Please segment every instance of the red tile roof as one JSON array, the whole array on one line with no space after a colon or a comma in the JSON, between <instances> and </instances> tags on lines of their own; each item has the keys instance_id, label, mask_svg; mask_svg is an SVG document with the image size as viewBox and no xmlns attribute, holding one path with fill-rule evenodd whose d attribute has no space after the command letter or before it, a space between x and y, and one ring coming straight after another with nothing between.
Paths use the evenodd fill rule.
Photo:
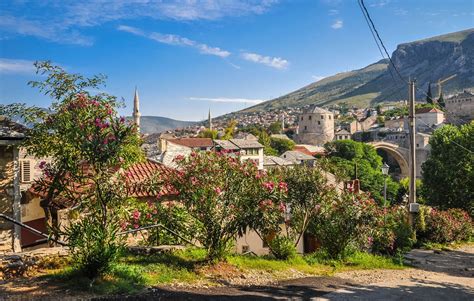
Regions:
<instances>
[{"instance_id":1,"label":"red tile roof","mask_svg":"<svg viewBox=\"0 0 474 301\"><path fill-rule=\"evenodd\" d=\"M442 113L444 112L436 108L424 107L426 108L423 108L417 109L415 113L417 114L430 113Z\"/></svg>"},{"instance_id":2,"label":"red tile roof","mask_svg":"<svg viewBox=\"0 0 474 301\"><path fill-rule=\"evenodd\" d=\"M167 186L163 186L160 191L156 191L151 185L154 179L158 184L167 175L173 170L160 163L150 160L147 161L134 164L128 168L123 172L125 177L125 186L127 190L127 196L139 198L148 197L156 197L158 194L171 196L175 194L175 191L171 188ZM28 191L32 195L42 198L46 197L48 193L47 188L37 182L32 185ZM69 198L58 196L53 201L53 206L60 209L75 206L74 202ZM77 195L77 199L79 199L81 193L88 188L91 184L68 183L69 188L68 190L73 191ZM45 179L46 182L51 180ZM158 177L155 180L154 177Z\"/></svg>"},{"instance_id":3,"label":"red tile roof","mask_svg":"<svg viewBox=\"0 0 474 301\"><path fill-rule=\"evenodd\" d=\"M292 149L295 151L298 151L307 155L311 156L320 155L324 155L324 152L312 152L305 147L303 146L296 146Z\"/></svg>"},{"instance_id":4,"label":"red tile roof","mask_svg":"<svg viewBox=\"0 0 474 301\"><path fill-rule=\"evenodd\" d=\"M199 148L203 147L204 148L211 147L213 146L213 142L211 138L178 138L174 139L168 139L168 141L173 143L192 148Z\"/></svg>"}]
</instances>

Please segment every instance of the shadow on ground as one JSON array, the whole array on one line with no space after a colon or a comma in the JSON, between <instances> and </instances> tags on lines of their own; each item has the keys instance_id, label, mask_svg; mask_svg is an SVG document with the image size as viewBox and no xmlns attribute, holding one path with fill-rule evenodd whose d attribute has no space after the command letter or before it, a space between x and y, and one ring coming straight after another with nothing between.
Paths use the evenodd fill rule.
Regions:
<instances>
[{"instance_id":1,"label":"shadow on ground","mask_svg":"<svg viewBox=\"0 0 474 301\"><path fill-rule=\"evenodd\" d=\"M462 250L442 251L425 250L421 249L415 249L408 253L405 258L409 260L410 264L419 269L433 272L442 273L452 276L459 277L474 277L474 253L466 252Z\"/></svg>"}]
</instances>

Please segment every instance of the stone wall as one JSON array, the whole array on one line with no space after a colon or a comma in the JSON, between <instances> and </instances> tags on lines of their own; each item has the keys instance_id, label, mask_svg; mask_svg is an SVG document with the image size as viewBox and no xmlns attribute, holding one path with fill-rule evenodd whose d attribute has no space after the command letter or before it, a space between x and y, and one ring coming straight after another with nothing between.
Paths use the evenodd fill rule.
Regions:
<instances>
[{"instance_id":1,"label":"stone wall","mask_svg":"<svg viewBox=\"0 0 474 301\"><path fill-rule=\"evenodd\" d=\"M13 151L11 147L4 146L0 146L0 213L10 216L13 216L13 202L14 198L13 183ZM13 249L13 224L0 219L0 253L12 251Z\"/></svg>"}]
</instances>

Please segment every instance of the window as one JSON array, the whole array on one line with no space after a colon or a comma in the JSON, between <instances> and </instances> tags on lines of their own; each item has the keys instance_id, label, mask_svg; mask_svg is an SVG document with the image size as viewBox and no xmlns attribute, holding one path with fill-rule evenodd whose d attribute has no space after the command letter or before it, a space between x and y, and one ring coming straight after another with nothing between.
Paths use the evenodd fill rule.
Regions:
<instances>
[{"instance_id":1,"label":"window","mask_svg":"<svg viewBox=\"0 0 474 301\"><path fill-rule=\"evenodd\" d=\"M319 126L321 124L319 120L318 123Z\"/></svg>"},{"instance_id":2,"label":"window","mask_svg":"<svg viewBox=\"0 0 474 301\"><path fill-rule=\"evenodd\" d=\"M301 121L303 121L303 115L301 118Z\"/></svg>"},{"instance_id":3,"label":"window","mask_svg":"<svg viewBox=\"0 0 474 301\"><path fill-rule=\"evenodd\" d=\"M304 126L304 130L307 130L307 126Z\"/></svg>"},{"instance_id":4,"label":"window","mask_svg":"<svg viewBox=\"0 0 474 301\"><path fill-rule=\"evenodd\" d=\"M311 114L309 117L309 120L313 119L312 118Z\"/></svg>"},{"instance_id":5,"label":"window","mask_svg":"<svg viewBox=\"0 0 474 301\"><path fill-rule=\"evenodd\" d=\"M27 183L32 181L31 172L31 161L29 160L21 160L20 163L20 178L21 182L23 182Z\"/></svg>"},{"instance_id":6,"label":"window","mask_svg":"<svg viewBox=\"0 0 474 301\"><path fill-rule=\"evenodd\" d=\"M328 117L329 121L331 118L330 114Z\"/></svg>"},{"instance_id":7,"label":"window","mask_svg":"<svg viewBox=\"0 0 474 301\"><path fill-rule=\"evenodd\" d=\"M324 119L324 115L321 115L321 119Z\"/></svg>"}]
</instances>

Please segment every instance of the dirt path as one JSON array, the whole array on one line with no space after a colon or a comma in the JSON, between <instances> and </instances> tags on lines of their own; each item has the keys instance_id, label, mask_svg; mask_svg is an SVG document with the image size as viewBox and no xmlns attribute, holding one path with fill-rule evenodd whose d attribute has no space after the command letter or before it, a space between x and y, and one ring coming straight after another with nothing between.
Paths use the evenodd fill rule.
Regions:
<instances>
[{"instance_id":1,"label":"dirt path","mask_svg":"<svg viewBox=\"0 0 474 301\"><path fill-rule=\"evenodd\" d=\"M413 250L406 257L416 268L397 271L382 270L362 271L356 271L336 274L337 277L359 282L360 286L348 287L339 289L316 300L431 300L474 300L474 246L470 245L453 251L441 251Z\"/></svg>"}]
</instances>

